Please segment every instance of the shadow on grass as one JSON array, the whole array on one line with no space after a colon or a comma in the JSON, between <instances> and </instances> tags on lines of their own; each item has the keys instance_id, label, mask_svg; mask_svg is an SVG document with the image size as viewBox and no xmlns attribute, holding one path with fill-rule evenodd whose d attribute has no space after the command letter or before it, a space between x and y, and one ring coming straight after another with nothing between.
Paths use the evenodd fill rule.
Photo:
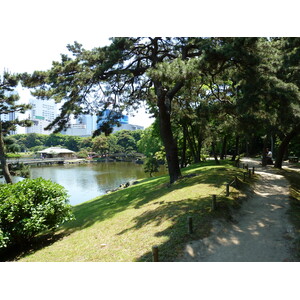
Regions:
<instances>
[{"instance_id":1,"label":"shadow on grass","mask_svg":"<svg viewBox=\"0 0 300 300\"><path fill-rule=\"evenodd\" d=\"M212 215L210 207L210 197L203 197L198 199L186 199L182 201L173 201L161 204L159 207L145 212L132 220L135 224L135 225L122 231L118 235L126 234L128 231L137 230L150 224L159 227L164 222L168 220L172 225L161 231L157 231L154 235L158 237L163 236L167 236L168 240L159 246L159 261L171 261L178 256L183 244L192 239L198 239L209 235L211 227L211 222L210 222ZM152 252L149 251L135 261L146 262L152 261ZM192 217L193 221L193 227L194 229L192 234L188 234L188 228L187 217ZM149 249L155 245L149 245Z\"/></svg>"},{"instance_id":2,"label":"shadow on grass","mask_svg":"<svg viewBox=\"0 0 300 300\"><path fill-rule=\"evenodd\" d=\"M172 225L164 230L156 233L155 236L167 236L168 240L159 246L159 261L166 262L174 261L182 254L184 246L189 241L202 239L209 236L212 226L212 220L219 219L224 219L230 222L236 222L232 217L232 211L239 208L242 202L246 199L239 196L239 192L233 192L231 199L227 198L224 196L219 196L217 200L217 206L216 210L212 210L211 205L211 197L202 197L198 199L187 199L181 202L173 202L173 209L168 208L167 205L159 207L153 211L150 211L136 218L136 225L128 230L133 230L138 229L152 222L154 217L157 226L159 226L161 221L168 219L172 222ZM137 261L144 262L148 262L152 261L152 252L149 251L137 259ZM189 234L188 223L188 218L192 216L192 222L193 232ZM118 234L123 234L123 231Z\"/></svg>"},{"instance_id":3,"label":"shadow on grass","mask_svg":"<svg viewBox=\"0 0 300 300\"><path fill-rule=\"evenodd\" d=\"M181 202L172 203L167 205L163 205L152 211L145 212L144 214L135 218L136 225L118 234L121 235L130 230L135 230L147 225L149 223L156 223L155 225L159 226L161 222L168 220L172 222L172 225L165 229L156 233L155 236L159 237L163 236L168 237L167 241L159 245L159 261L164 262L170 262L174 261L182 254L184 246L187 242L194 240L202 239L209 236L212 226L212 220L219 218L227 219L228 221L232 221L230 211L230 207L227 203L227 199L223 198L219 199L217 210L211 210L211 197L204 197L197 199L187 199ZM135 260L139 262L152 262L152 250L149 251ZM188 218L192 216L192 233L189 233ZM172 205L172 210L167 206Z\"/></svg>"},{"instance_id":4,"label":"shadow on grass","mask_svg":"<svg viewBox=\"0 0 300 300\"><path fill-rule=\"evenodd\" d=\"M4 262L15 261L16 261L41 249L45 247L49 246L58 241L67 235L66 233L58 233L53 235L51 234L40 236L36 238L31 242L28 244L13 246L0 250L0 261Z\"/></svg>"},{"instance_id":5,"label":"shadow on grass","mask_svg":"<svg viewBox=\"0 0 300 300\"><path fill-rule=\"evenodd\" d=\"M129 208L139 209L143 205L156 200L165 195L176 190L179 190L187 186L193 186L201 183L211 185L211 190L222 187L237 174L238 170L225 163L219 166L214 166L214 162L196 164L183 170L183 175L188 175L171 185L168 184L169 180L169 176L162 176L155 178L145 179L136 185L98 198L73 207L73 211L76 219L63 225L59 229L61 233L55 235L52 240L38 243L25 251L23 256L36 251L55 242L64 236L91 226L96 223L112 218L117 214ZM167 219L171 220L173 225L162 231L156 233L156 236L167 236L169 241L160 246L160 259L163 261L170 261L182 247L182 243L192 239L197 239L202 238L208 235L210 230L210 219L216 217L223 216L227 209L221 208L214 212L210 212L210 206L211 196L190 199L188 194L187 198L181 201L171 201L159 203L159 207L145 212L133 219L136 225L119 233L120 236L128 231L137 229L155 221L158 226L162 222ZM193 234L188 234L187 229L187 216L192 216L195 230ZM150 252L137 259L139 261L152 261ZM196 174L190 177L191 173Z\"/></svg>"},{"instance_id":6,"label":"shadow on grass","mask_svg":"<svg viewBox=\"0 0 300 300\"><path fill-rule=\"evenodd\" d=\"M95 223L107 219L111 218L118 213L123 211L130 207L136 209L173 191L181 189L187 186L192 186L201 183L210 184L214 188L218 188L225 184L228 178L232 178L233 174L236 174L236 170L230 169L225 166L221 166L216 169L210 169L214 166L213 163L205 163L204 167L208 166L211 168L204 169L201 164L188 168L182 172L188 174L193 171L197 176L194 177L184 178L171 185L168 184L169 176L163 176L143 180L140 184L106 195L94 200L83 203L74 207L73 210L76 220L64 224L61 228L62 229L69 233L91 226ZM197 168L199 165L199 171Z\"/></svg>"}]
</instances>

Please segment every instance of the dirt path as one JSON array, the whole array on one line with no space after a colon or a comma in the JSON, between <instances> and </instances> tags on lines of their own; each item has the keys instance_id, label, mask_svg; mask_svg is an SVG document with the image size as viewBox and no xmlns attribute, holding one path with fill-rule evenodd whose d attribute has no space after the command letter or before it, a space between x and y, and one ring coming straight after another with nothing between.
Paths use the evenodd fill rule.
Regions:
<instances>
[{"instance_id":1,"label":"dirt path","mask_svg":"<svg viewBox=\"0 0 300 300\"><path fill-rule=\"evenodd\" d=\"M183 256L178 259L178 261L191 262L270 262L293 261L291 248L294 235L293 226L289 223L288 218L287 211L289 207L288 190L288 181L282 176L277 174L269 167L262 169L256 161L248 160L249 166L256 166L257 173L261 176L254 188L254 194L248 200L244 202L240 210L233 216L236 222L232 223L217 221L214 223L212 233L210 237L198 241L194 241L186 245Z\"/></svg>"}]
</instances>

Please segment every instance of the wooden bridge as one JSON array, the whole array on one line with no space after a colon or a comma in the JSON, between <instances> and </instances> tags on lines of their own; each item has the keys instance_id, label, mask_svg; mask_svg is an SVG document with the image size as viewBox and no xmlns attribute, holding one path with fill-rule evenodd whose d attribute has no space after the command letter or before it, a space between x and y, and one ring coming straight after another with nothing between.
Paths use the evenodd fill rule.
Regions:
<instances>
[{"instance_id":1,"label":"wooden bridge","mask_svg":"<svg viewBox=\"0 0 300 300\"><path fill-rule=\"evenodd\" d=\"M34 165L39 166L46 165L61 164L61 165L65 164L84 163L88 162L87 160L81 159L73 158L75 159L65 158L44 158L46 159L38 158L29 159L31 158L24 159L26 158L21 158L19 159L7 159L7 164L10 165L14 165L21 164L21 163L25 165Z\"/></svg>"}]
</instances>

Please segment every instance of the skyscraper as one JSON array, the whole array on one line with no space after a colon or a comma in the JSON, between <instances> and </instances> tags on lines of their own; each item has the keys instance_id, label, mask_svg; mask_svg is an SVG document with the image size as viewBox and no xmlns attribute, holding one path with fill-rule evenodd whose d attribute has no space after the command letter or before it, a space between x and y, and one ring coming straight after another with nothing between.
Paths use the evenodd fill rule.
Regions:
<instances>
[{"instance_id":1,"label":"skyscraper","mask_svg":"<svg viewBox=\"0 0 300 300\"><path fill-rule=\"evenodd\" d=\"M50 124L56 117L57 115L57 109L54 100L49 100L45 101L32 98L30 99L29 100L29 104L33 107L29 111L29 119L33 122L32 126L27 128L25 133L28 133L49 134L53 132L53 130L45 130L44 128Z\"/></svg>"}]
</instances>

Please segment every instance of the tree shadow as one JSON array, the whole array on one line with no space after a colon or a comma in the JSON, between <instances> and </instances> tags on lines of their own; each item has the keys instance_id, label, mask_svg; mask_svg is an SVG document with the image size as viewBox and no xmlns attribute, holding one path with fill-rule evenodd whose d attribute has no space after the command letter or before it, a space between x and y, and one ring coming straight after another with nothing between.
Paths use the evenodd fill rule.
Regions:
<instances>
[{"instance_id":1,"label":"tree shadow","mask_svg":"<svg viewBox=\"0 0 300 300\"><path fill-rule=\"evenodd\" d=\"M169 262L173 261L182 253L183 247L188 241L201 239L209 236L212 226L212 220L220 218L224 219L230 222L235 222L232 218L232 209L240 207L238 199L235 204L229 204L227 198L221 196L218 200L216 210L212 210L211 205L211 197L206 196L195 199L188 198L181 201L172 201L162 204L154 209L147 211L140 215L132 219L132 221L135 225L118 233L118 235L122 235L130 231L137 230L145 226L150 225L159 227L161 223L167 221L171 222L171 225L167 228L161 231L156 232L153 236L160 237L168 237L167 241L159 245L159 261ZM148 262L152 261L152 252L150 251L135 260L137 261L144 262ZM192 217L192 233L189 232L188 218Z\"/></svg>"},{"instance_id":2,"label":"tree shadow","mask_svg":"<svg viewBox=\"0 0 300 300\"><path fill-rule=\"evenodd\" d=\"M168 183L169 179L167 175L143 180L138 184L119 191L108 194L87 202L74 206L73 211L76 219L64 224L58 229L60 232L46 242L40 242L26 250L19 251L19 253L15 253L15 257L20 258L27 255L55 242L67 235L91 226L96 223L112 218L117 214L129 208L137 209L150 202L157 200L163 196L174 191L179 190L187 186L192 186L202 183L211 185L211 189L223 186L235 175L237 171L221 165L214 170L202 168L202 164L199 164L199 169L195 171L195 166L184 170L182 174L189 175L193 172L197 175L184 177L171 185ZM169 261L173 255L170 256L171 251L179 251L179 245L178 241L186 241L192 239L197 239L207 235L210 229L210 219L214 216L218 216L219 211L211 212L210 207L211 196L207 195L207 197L189 198L183 200L164 203L160 203L159 207L153 210L148 211L133 219L136 225L119 233L119 235L123 234L128 231L138 229L153 221L158 225L166 218L172 221L173 225L163 231L156 234L156 236L169 236L169 241L161 246L161 259L165 261ZM187 233L187 215L192 216L194 220L195 232L191 235ZM138 261L151 261L151 253L147 253L138 259ZM206 166L210 167L214 164L210 163Z\"/></svg>"},{"instance_id":3,"label":"tree shadow","mask_svg":"<svg viewBox=\"0 0 300 300\"><path fill-rule=\"evenodd\" d=\"M115 215L131 207L137 209L146 204L176 190L179 190L187 186L192 186L200 183L209 184L212 188L219 188L223 185L225 189L225 184L233 175L237 171L221 166L219 169L207 171L200 171L196 173L196 176L192 177L183 178L171 185L168 182L169 178L166 176L162 176L143 180L138 184L116 192L102 196L100 198L77 205L72 209L76 219L65 224L60 228L68 233L86 228L93 225L95 223L111 218ZM226 173L226 176L220 176L220 172Z\"/></svg>"},{"instance_id":4,"label":"tree shadow","mask_svg":"<svg viewBox=\"0 0 300 300\"><path fill-rule=\"evenodd\" d=\"M64 232L65 233L48 234L37 237L27 244L25 244L10 246L6 248L0 250L0 261L5 262L7 262L16 261L37 251L43 248L51 245L68 235Z\"/></svg>"}]
</instances>

